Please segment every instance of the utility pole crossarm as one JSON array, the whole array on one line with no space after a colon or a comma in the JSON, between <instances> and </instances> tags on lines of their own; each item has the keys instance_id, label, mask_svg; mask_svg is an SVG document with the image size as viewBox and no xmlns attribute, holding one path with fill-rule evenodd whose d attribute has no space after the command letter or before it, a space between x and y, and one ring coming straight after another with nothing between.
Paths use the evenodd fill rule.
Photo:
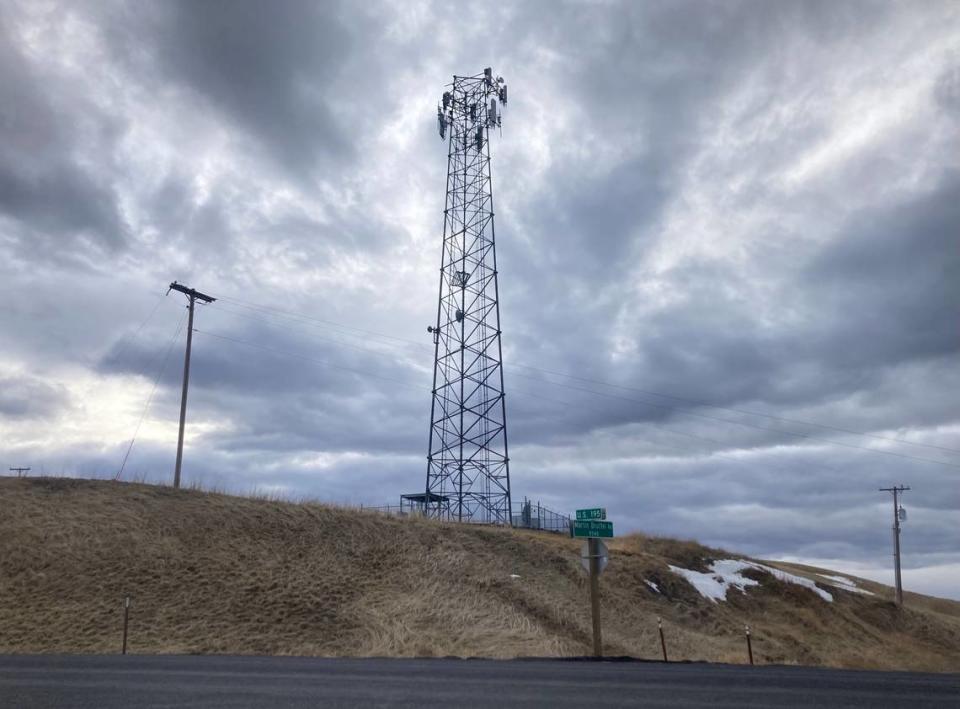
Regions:
<instances>
[{"instance_id":1,"label":"utility pole crossarm","mask_svg":"<svg viewBox=\"0 0 960 709\"><path fill-rule=\"evenodd\" d=\"M196 290L185 286L175 281L169 285L168 294L172 290L180 292L192 299L199 300L206 303L211 303L217 301L214 297L207 295Z\"/></svg>"}]
</instances>

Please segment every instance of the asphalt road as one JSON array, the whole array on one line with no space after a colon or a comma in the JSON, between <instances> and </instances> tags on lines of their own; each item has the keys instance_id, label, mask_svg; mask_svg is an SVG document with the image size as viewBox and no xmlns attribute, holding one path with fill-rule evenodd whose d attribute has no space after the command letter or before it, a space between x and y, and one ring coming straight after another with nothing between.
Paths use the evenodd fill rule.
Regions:
<instances>
[{"instance_id":1,"label":"asphalt road","mask_svg":"<svg viewBox=\"0 0 960 709\"><path fill-rule=\"evenodd\" d=\"M31 708L126 709L133 707L282 708L330 706L575 707L643 706L654 707L948 707L960 707L960 675L851 671L793 667L754 667L725 665L541 660L500 661L484 660L329 659L313 658L194 656L0 656L0 707L7 709Z\"/></svg>"}]
</instances>

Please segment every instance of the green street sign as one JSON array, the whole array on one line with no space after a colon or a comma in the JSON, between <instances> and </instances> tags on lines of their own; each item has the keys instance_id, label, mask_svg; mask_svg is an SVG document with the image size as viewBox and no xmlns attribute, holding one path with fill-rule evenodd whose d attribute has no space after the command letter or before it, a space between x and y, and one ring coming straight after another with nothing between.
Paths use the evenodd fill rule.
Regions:
<instances>
[{"instance_id":1,"label":"green street sign","mask_svg":"<svg viewBox=\"0 0 960 709\"><path fill-rule=\"evenodd\" d=\"M573 523L573 537L594 537L613 538L613 523L610 521L586 520L575 520Z\"/></svg>"},{"instance_id":2,"label":"green street sign","mask_svg":"<svg viewBox=\"0 0 960 709\"><path fill-rule=\"evenodd\" d=\"M576 520L606 520L606 508L591 508L589 509L578 509L576 512Z\"/></svg>"}]
</instances>

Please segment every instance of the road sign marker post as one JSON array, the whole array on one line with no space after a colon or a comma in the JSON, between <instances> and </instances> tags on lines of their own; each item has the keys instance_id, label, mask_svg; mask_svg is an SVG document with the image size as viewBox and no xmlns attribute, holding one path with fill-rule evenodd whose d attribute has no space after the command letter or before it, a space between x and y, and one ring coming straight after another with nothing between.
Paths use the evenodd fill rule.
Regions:
<instances>
[{"instance_id":1,"label":"road sign marker post","mask_svg":"<svg viewBox=\"0 0 960 709\"><path fill-rule=\"evenodd\" d=\"M613 538L613 523L606 520L606 508L589 508L576 511L576 519L572 523L572 536L577 537L584 537L588 539L581 552L582 562L589 575L593 644L593 655L598 658L602 657L602 641L600 611L599 576L607 566L609 551L600 538Z\"/></svg>"},{"instance_id":2,"label":"road sign marker post","mask_svg":"<svg viewBox=\"0 0 960 709\"><path fill-rule=\"evenodd\" d=\"M658 617L658 628L662 651L663 659L665 663L669 662L667 652L661 617Z\"/></svg>"},{"instance_id":3,"label":"road sign marker post","mask_svg":"<svg viewBox=\"0 0 960 709\"><path fill-rule=\"evenodd\" d=\"M129 616L129 612L131 601L130 597L126 596L124 600L123 636L122 643L122 653L124 656L127 652L128 624Z\"/></svg>"}]
</instances>

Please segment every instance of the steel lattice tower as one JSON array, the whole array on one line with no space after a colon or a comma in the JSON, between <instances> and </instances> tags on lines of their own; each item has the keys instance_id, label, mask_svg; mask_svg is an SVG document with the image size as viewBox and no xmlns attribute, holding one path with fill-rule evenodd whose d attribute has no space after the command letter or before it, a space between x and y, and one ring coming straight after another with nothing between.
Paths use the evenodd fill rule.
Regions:
<instances>
[{"instance_id":1,"label":"steel lattice tower","mask_svg":"<svg viewBox=\"0 0 960 709\"><path fill-rule=\"evenodd\" d=\"M425 502L426 515L457 520L511 524L511 503L494 228L489 138L491 129L500 126L499 106L506 103L507 93L503 80L488 69L478 76L455 76L438 109L438 125L441 138L449 131L448 166L437 322L427 329L433 334L435 354Z\"/></svg>"}]
</instances>

